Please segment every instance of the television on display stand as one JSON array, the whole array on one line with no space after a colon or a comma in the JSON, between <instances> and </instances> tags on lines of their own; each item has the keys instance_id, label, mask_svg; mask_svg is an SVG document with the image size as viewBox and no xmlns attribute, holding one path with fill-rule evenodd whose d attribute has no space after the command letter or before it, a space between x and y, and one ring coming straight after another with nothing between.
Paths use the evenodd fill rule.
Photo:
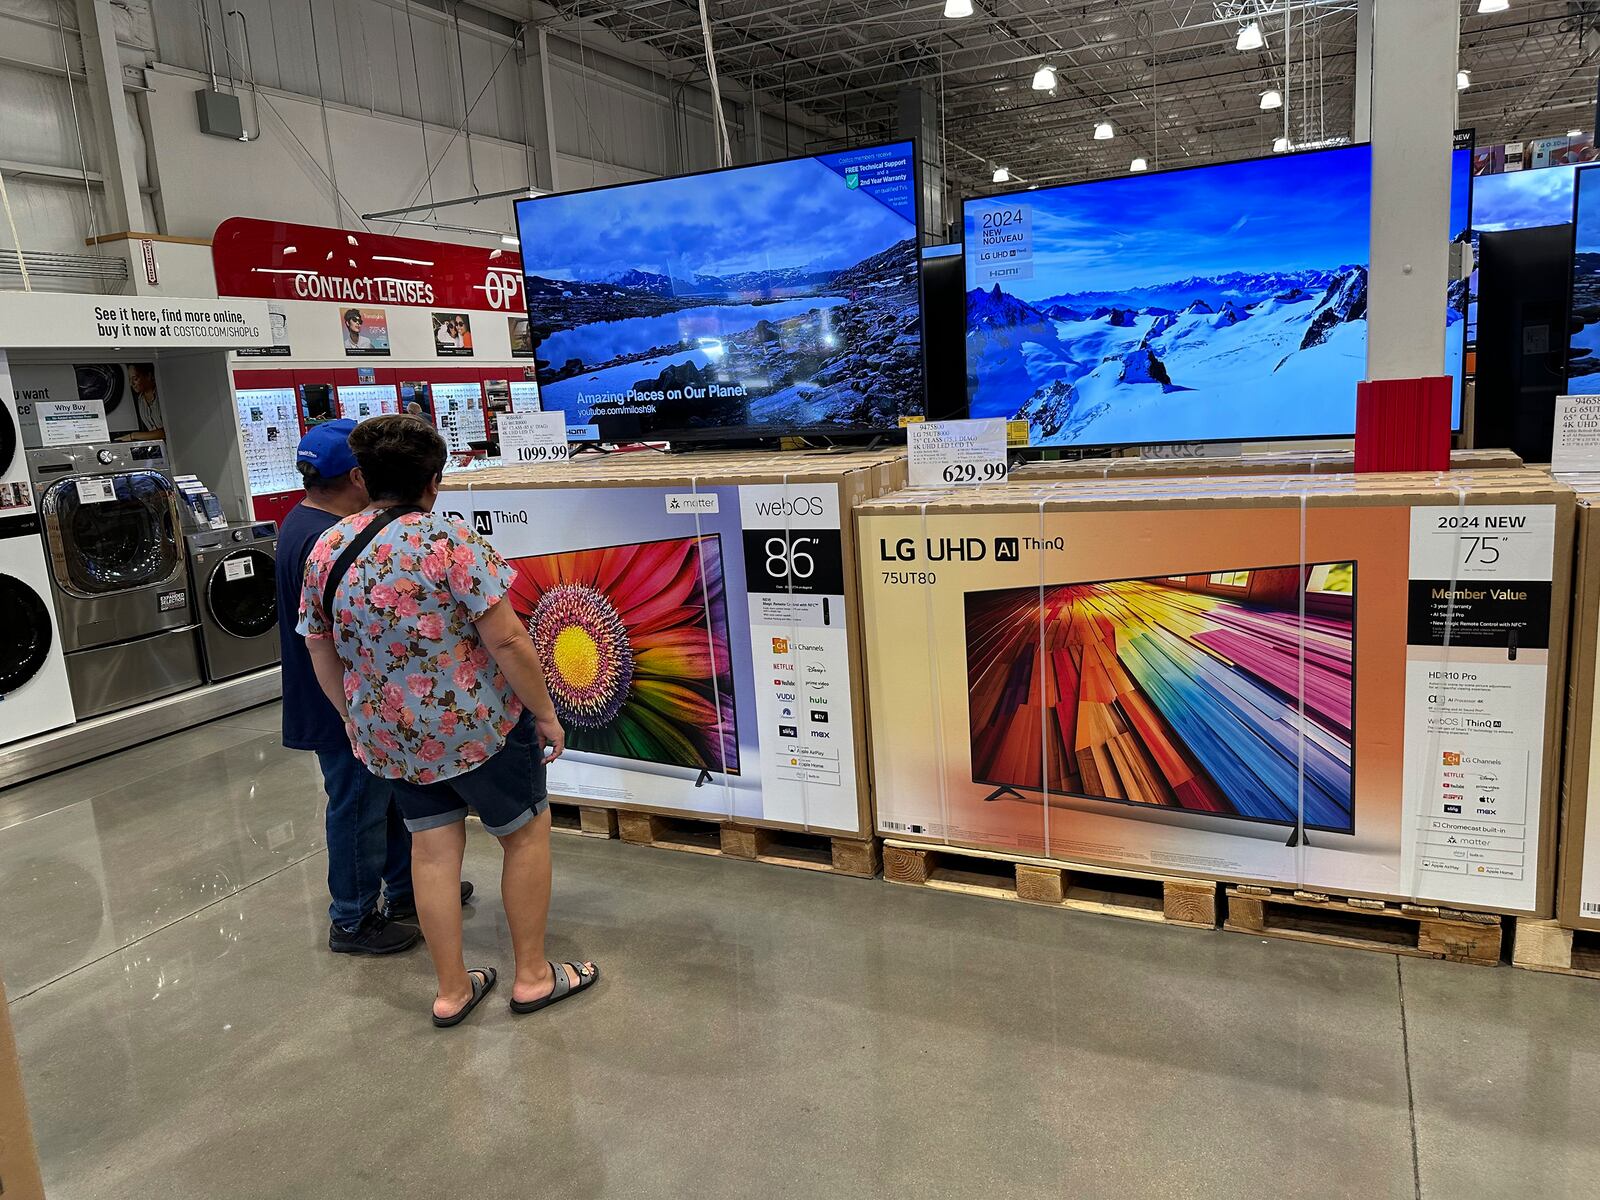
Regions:
<instances>
[{"instance_id":1,"label":"television on display stand","mask_svg":"<svg viewBox=\"0 0 1600 1200\"><path fill-rule=\"evenodd\" d=\"M913 143L906 141L518 201L516 211L539 391L544 409L564 411L568 427L591 427L598 441L750 441L790 434L831 439L881 436L925 411L916 155Z\"/></svg>"},{"instance_id":2,"label":"television on display stand","mask_svg":"<svg viewBox=\"0 0 1600 1200\"><path fill-rule=\"evenodd\" d=\"M1367 291L1371 233L1371 149L1361 144L972 198L964 202L967 368L970 416L1028 420L1035 447L1079 447L1348 437L1354 434L1356 386L1367 373ZM1465 287L1453 283L1445 296L1446 372L1455 378L1452 426L1460 428ZM1466 237L1471 190L1471 134L1463 132L1452 146L1449 231L1453 240Z\"/></svg>"}]
</instances>

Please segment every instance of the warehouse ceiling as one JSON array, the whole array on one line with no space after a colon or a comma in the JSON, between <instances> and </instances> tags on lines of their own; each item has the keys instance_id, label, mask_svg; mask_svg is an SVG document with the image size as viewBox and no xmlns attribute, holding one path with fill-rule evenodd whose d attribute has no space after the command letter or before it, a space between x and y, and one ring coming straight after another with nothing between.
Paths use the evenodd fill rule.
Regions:
<instances>
[{"instance_id":1,"label":"warehouse ceiling","mask_svg":"<svg viewBox=\"0 0 1600 1200\"><path fill-rule=\"evenodd\" d=\"M1152 169L1262 154L1285 134L1296 146L1349 137L1352 132L1357 18L1355 0L1293 0L1287 20L1284 0L973 0L973 16L948 20L944 0L707 0L724 97L741 100L751 85L859 140L895 134L899 93L909 86L929 89L940 113L951 186L968 193L992 187L992 172L1003 165L1020 183L1058 183L1126 171L1134 157L1144 157ZM1461 95L1460 122L1489 144L1592 128L1600 47L1600 1L1512 0L1504 13L1478 15L1479 0L1462 0L1461 63L1472 83ZM558 10L571 19L599 23L618 37L704 68L704 43L696 0L562 0ZM1259 16L1265 44L1256 50L1234 48L1242 23ZM1034 90L1031 80L1041 65L1055 68L1055 89ZM1284 108L1263 112L1260 95L1271 87L1286 95ZM1093 127L1110 120L1115 136L1096 142Z\"/></svg>"}]
</instances>

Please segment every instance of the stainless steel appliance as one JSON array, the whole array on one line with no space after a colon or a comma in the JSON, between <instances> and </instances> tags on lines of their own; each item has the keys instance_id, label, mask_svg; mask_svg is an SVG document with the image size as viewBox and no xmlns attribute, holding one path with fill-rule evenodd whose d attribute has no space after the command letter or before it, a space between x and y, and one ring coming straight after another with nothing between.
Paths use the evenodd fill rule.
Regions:
<instances>
[{"instance_id":1,"label":"stainless steel appliance","mask_svg":"<svg viewBox=\"0 0 1600 1200\"><path fill-rule=\"evenodd\" d=\"M200 684L199 649L182 543L178 493L168 470L164 444L155 440L42 448L27 451L28 472L34 483L74 706L80 719L131 705Z\"/></svg>"},{"instance_id":2,"label":"stainless steel appliance","mask_svg":"<svg viewBox=\"0 0 1600 1200\"><path fill-rule=\"evenodd\" d=\"M200 615L200 635L207 678L214 682L279 662L275 577L276 525L271 521L187 534L192 588Z\"/></svg>"}]
</instances>

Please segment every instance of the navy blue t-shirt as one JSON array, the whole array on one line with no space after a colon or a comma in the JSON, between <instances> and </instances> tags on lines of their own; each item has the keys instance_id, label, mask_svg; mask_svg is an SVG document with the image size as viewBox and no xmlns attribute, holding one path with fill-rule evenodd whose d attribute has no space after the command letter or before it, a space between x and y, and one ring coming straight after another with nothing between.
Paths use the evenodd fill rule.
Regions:
<instances>
[{"instance_id":1,"label":"navy blue t-shirt","mask_svg":"<svg viewBox=\"0 0 1600 1200\"><path fill-rule=\"evenodd\" d=\"M342 518L334 514L301 503L286 516L279 530L276 564L276 587L282 660L283 742L286 748L313 751L351 750L341 717L318 685L305 643L296 631L306 562L318 538Z\"/></svg>"}]
</instances>

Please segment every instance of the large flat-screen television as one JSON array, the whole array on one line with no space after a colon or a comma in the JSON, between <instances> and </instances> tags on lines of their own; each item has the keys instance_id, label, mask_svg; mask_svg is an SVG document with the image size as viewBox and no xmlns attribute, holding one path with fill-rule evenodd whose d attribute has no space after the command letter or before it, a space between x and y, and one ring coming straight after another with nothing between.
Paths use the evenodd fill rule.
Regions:
<instances>
[{"instance_id":1,"label":"large flat-screen television","mask_svg":"<svg viewBox=\"0 0 1600 1200\"><path fill-rule=\"evenodd\" d=\"M1573 193L1576 164L1563 165L1477 176L1473 179L1471 195L1471 223L1475 260L1482 257L1478 237L1483 233L1569 224L1573 218ZM1471 281L1467 329L1468 341L1477 341L1477 309L1479 278L1476 270Z\"/></svg>"},{"instance_id":2,"label":"large flat-screen television","mask_svg":"<svg viewBox=\"0 0 1600 1200\"><path fill-rule=\"evenodd\" d=\"M517 219L538 382L545 410L564 410L568 425L597 425L600 440L731 438L785 433L852 434L897 428L902 417L924 413L915 145L910 141L518 201Z\"/></svg>"},{"instance_id":3,"label":"large flat-screen television","mask_svg":"<svg viewBox=\"0 0 1600 1200\"><path fill-rule=\"evenodd\" d=\"M1347 436L1353 433L1356 384L1366 375L1367 266L1370 255L1371 153L1361 145L1139 175L964 201L970 414L1030 420L1035 445L1076 445Z\"/></svg>"},{"instance_id":4,"label":"large flat-screen television","mask_svg":"<svg viewBox=\"0 0 1600 1200\"><path fill-rule=\"evenodd\" d=\"M1600 172L1600 167L1586 166L1575 173L1573 192L1573 249L1571 273L1570 318L1571 331L1567 359L1567 390L1573 394L1600 394Z\"/></svg>"},{"instance_id":5,"label":"large flat-screen television","mask_svg":"<svg viewBox=\"0 0 1600 1200\"><path fill-rule=\"evenodd\" d=\"M568 551L511 560L517 573L508 598L530 631L570 750L731 775L740 773L727 603L720 536L710 534Z\"/></svg>"},{"instance_id":6,"label":"large flat-screen television","mask_svg":"<svg viewBox=\"0 0 1600 1200\"><path fill-rule=\"evenodd\" d=\"M996 789L988 799L1037 792L1349 834L1355 831L1353 768L1356 563L1231 568L1195 574L968 592L965 603L973 781Z\"/></svg>"}]
</instances>

